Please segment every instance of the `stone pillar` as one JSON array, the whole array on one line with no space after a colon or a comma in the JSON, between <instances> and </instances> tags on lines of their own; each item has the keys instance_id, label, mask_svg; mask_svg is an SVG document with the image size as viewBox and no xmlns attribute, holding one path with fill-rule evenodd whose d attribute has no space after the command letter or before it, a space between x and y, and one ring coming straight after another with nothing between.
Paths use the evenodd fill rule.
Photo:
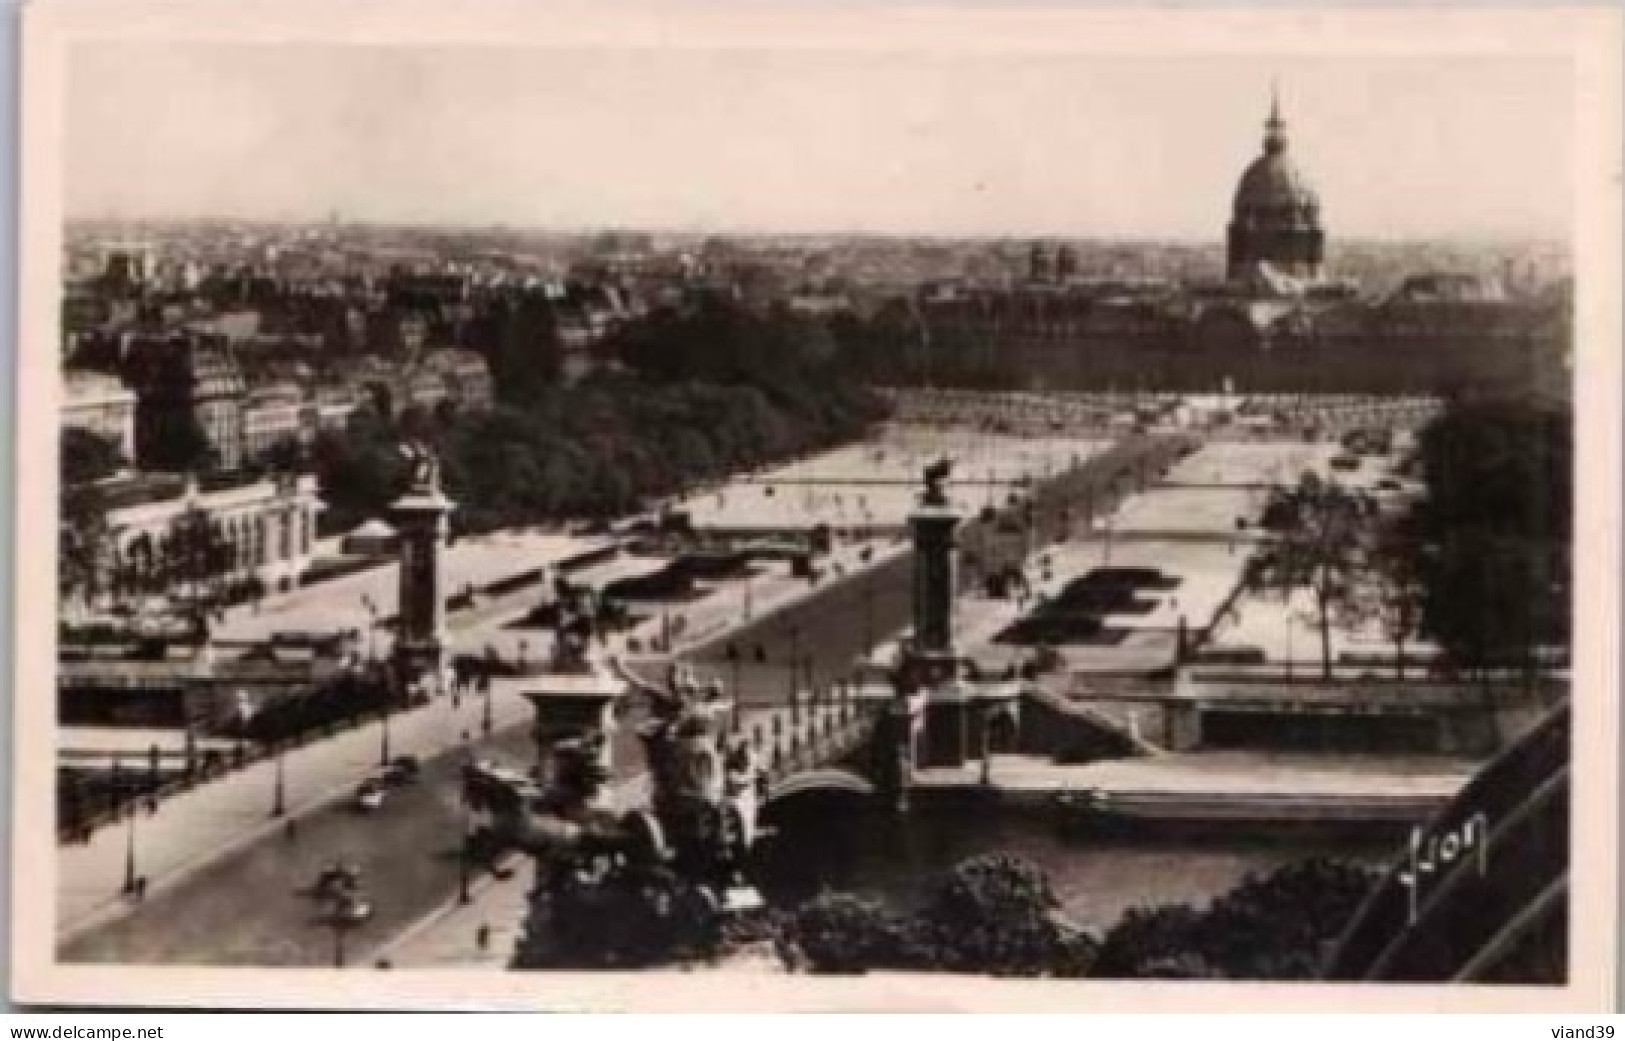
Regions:
<instances>
[{"instance_id":1,"label":"stone pillar","mask_svg":"<svg viewBox=\"0 0 1625 1041\"><path fill-rule=\"evenodd\" d=\"M952 620L956 564L955 533L961 518L948 507L925 504L909 516L914 548L913 581L913 619L916 650L924 654L951 654L953 639Z\"/></svg>"},{"instance_id":2,"label":"stone pillar","mask_svg":"<svg viewBox=\"0 0 1625 1041\"><path fill-rule=\"evenodd\" d=\"M899 692L889 703L877 723L875 748L877 778L893 809L898 812L906 812L909 807L909 793L914 781L918 747L923 736L925 698L923 694Z\"/></svg>"},{"instance_id":3,"label":"stone pillar","mask_svg":"<svg viewBox=\"0 0 1625 1041\"><path fill-rule=\"evenodd\" d=\"M1181 701L1171 701L1165 704L1165 746L1171 751L1181 752L1194 750L1201 745L1202 736L1200 703L1194 700Z\"/></svg>"},{"instance_id":4,"label":"stone pillar","mask_svg":"<svg viewBox=\"0 0 1625 1041\"><path fill-rule=\"evenodd\" d=\"M971 704L971 693L965 685L950 679L931 688L925 706L924 739L920 765L929 768L960 768L972 757L975 707Z\"/></svg>"},{"instance_id":5,"label":"stone pillar","mask_svg":"<svg viewBox=\"0 0 1625 1041\"><path fill-rule=\"evenodd\" d=\"M956 532L961 518L950 505L941 484L945 476L929 485L920 505L909 517L914 551L912 605L913 641L909 654L910 687L928 687L953 679L957 671L953 637L953 607L957 587Z\"/></svg>"},{"instance_id":6,"label":"stone pillar","mask_svg":"<svg viewBox=\"0 0 1625 1041\"><path fill-rule=\"evenodd\" d=\"M404 679L427 673L439 678L445 649L445 599L443 561L448 516L456 506L434 485L415 487L392 506L392 519L398 534L399 556L399 589L394 653L398 674Z\"/></svg>"}]
</instances>

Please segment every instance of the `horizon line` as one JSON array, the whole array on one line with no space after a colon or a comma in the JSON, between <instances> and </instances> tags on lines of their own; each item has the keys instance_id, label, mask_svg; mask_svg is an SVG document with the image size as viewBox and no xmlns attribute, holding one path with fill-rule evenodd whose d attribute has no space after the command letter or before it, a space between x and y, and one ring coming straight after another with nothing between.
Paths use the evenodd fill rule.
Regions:
<instances>
[{"instance_id":1,"label":"horizon line","mask_svg":"<svg viewBox=\"0 0 1625 1041\"><path fill-rule=\"evenodd\" d=\"M866 229L789 229L722 227L698 228L606 224L560 225L525 225L495 221L459 221L448 219L397 219L337 216L157 215L99 215L64 216L62 225L137 223L160 224L229 224L313 228L548 235L564 237L603 235L637 235L678 238L825 238L999 242L1071 241L1224 246L1223 235L1206 236L1157 233L1010 230L1006 231L890 230ZM1383 244L1435 242L1573 244L1572 232L1553 231L1467 230L1396 234L1361 233L1326 237L1328 250L1340 243Z\"/></svg>"}]
</instances>

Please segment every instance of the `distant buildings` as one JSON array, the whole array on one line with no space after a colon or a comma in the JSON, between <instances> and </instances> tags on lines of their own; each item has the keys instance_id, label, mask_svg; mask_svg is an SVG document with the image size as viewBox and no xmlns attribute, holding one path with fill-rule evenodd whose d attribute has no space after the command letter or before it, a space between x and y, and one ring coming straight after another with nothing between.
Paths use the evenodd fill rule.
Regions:
<instances>
[{"instance_id":1,"label":"distant buildings","mask_svg":"<svg viewBox=\"0 0 1625 1041\"><path fill-rule=\"evenodd\" d=\"M69 369L64 374L64 393L60 414L61 427L82 429L98 435L114 443L125 460L132 462L136 459L135 418L137 403L136 395L116 376L99 372Z\"/></svg>"},{"instance_id":2,"label":"distant buildings","mask_svg":"<svg viewBox=\"0 0 1625 1041\"><path fill-rule=\"evenodd\" d=\"M1560 393L1567 384L1571 328L1562 294L1510 296L1497 279L1454 271L1417 272L1391 292L1364 296L1354 282L1328 279L1325 267L1326 238L1318 195L1291 158L1279 105L1271 105L1262 153L1240 176L1228 225L1225 277L1208 281L1083 277L1070 247L1032 246L1021 278L928 283L913 298L898 350L907 358L900 377L1052 388L1211 390L1227 382L1258 392L1345 392L1435 394L1477 384Z\"/></svg>"}]
</instances>

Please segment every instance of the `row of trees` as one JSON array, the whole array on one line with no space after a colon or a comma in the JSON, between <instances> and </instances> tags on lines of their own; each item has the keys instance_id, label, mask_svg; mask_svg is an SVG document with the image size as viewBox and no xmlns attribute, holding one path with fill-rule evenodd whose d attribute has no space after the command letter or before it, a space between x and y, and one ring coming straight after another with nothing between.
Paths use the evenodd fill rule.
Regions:
<instances>
[{"instance_id":1,"label":"row of trees","mask_svg":"<svg viewBox=\"0 0 1625 1041\"><path fill-rule=\"evenodd\" d=\"M1262 565L1266 575L1285 589L1308 589L1312 603L1310 615L1319 632L1323 675L1332 674L1331 631L1335 625L1376 621L1395 646L1397 673L1404 676L1406 643L1421 634L1439 645L1449 666L1466 675L1508 669L1539 670L1545 649L1564 646L1569 640L1572 501L1572 418L1568 410L1522 402L1459 402L1421 432L1415 461L1425 481L1425 493L1405 511L1382 511L1372 499L1307 473L1296 488L1277 493L1266 509L1263 525L1276 536Z\"/></svg>"}]
</instances>

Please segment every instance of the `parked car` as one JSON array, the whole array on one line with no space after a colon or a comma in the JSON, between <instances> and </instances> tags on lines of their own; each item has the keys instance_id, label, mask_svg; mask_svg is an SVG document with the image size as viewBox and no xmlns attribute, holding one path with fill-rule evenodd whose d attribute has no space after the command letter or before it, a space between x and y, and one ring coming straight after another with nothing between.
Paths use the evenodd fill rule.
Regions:
<instances>
[{"instance_id":1,"label":"parked car","mask_svg":"<svg viewBox=\"0 0 1625 1041\"><path fill-rule=\"evenodd\" d=\"M391 760L389 764L380 774L380 778L387 786L398 786L416 781L421 771L421 764L417 757L412 755L400 755Z\"/></svg>"},{"instance_id":2,"label":"parked car","mask_svg":"<svg viewBox=\"0 0 1625 1041\"><path fill-rule=\"evenodd\" d=\"M357 809L366 812L374 811L382 807L387 793L387 785L380 778L367 778L357 789L355 796L355 805Z\"/></svg>"}]
</instances>

